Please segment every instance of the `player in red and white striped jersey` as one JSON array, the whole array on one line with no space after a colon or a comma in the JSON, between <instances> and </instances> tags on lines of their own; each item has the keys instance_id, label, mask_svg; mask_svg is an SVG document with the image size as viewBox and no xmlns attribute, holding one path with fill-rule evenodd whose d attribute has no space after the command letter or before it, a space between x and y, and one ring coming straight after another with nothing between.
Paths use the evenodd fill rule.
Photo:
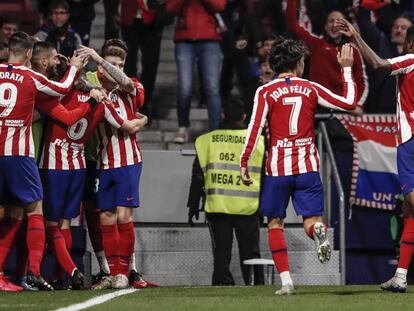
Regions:
<instances>
[{"instance_id":1,"label":"player in red and white striped jersey","mask_svg":"<svg viewBox=\"0 0 414 311\"><path fill-rule=\"evenodd\" d=\"M286 216L286 209L291 197L297 214L303 216L305 232L315 240L319 260L323 263L329 261L331 253L326 227L322 221L322 217L324 209L323 190L318 170L319 166L318 154L315 145L314 121L317 105L339 110L355 110L357 103L357 89L352 77L353 51L349 44L343 45L338 61L342 68L343 96L336 95L321 85L301 78L304 67L304 60L308 51L302 43L292 40L285 40L272 46L269 62L275 72L280 72L278 78L259 88L256 93L252 117L247 132L245 147L241 156L241 178L246 185L252 184L247 169L248 160L255 148L263 127L267 120L270 131L270 143L268 147L266 166L266 176L264 180L261 198L261 213L268 218L268 225L269 245L277 268L280 274L282 282L282 288L275 293L281 295L294 293L293 283L290 277L286 244L283 232L283 221Z\"/></svg>"},{"instance_id":2,"label":"player in red and white striped jersey","mask_svg":"<svg viewBox=\"0 0 414 311\"><path fill-rule=\"evenodd\" d=\"M40 276L40 264L43 256L44 246L44 222L42 212L42 188L36 164L34 160L34 150L31 132L32 115L36 96L41 93L56 97L66 94L71 88L78 69L83 66L82 57L74 57L71 61L72 65L63 82L52 82L42 75L36 73L26 67L31 57L34 43L33 38L22 32L18 32L11 37L9 47L10 56L7 64L0 64L0 200L0 204L14 202L18 206L23 208L28 217L28 226L27 243L29 251L29 269L28 282L40 289L49 290L53 288ZM1 290L17 291L22 289L11 286L2 274L3 266L11 247L16 232L20 225L23 212L16 218L9 218L7 222L1 222L2 229L6 228L10 233L7 237L0 240L0 286Z\"/></svg>"},{"instance_id":3,"label":"player in red and white striped jersey","mask_svg":"<svg viewBox=\"0 0 414 311\"><path fill-rule=\"evenodd\" d=\"M135 238L133 221L133 208L139 207L139 195L138 190L142 164L141 153L138 146L136 135L129 135L111 126L106 122L98 125L98 162L97 206L101 211L101 226L103 247L107 258L112 278L111 283L109 278L105 278L94 288L104 288L110 285L114 288L124 288L128 286L128 282L130 259L134 251L134 244ZM108 92L108 96L118 113L129 121L134 118L137 111L144 103L144 89L138 81L128 78L123 71L127 50L123 43L117 46L111 45L104 45L101 58L94 50L84 47L80 49L80 54L91 58L98 63L98 77L102 85Z\"/></svg>"},{"instance_id":4,"label":"player in red and white striped jersey","mask_svg":"<svg viewBox=\"0 0 414 311\"><path fill-rule=\"evenodd\" d=\"M369 47L351 24L344 19L336 24L343 33L352 39L357 45L366 61L376 69L382 70L396 76L397 82L397 112L399 136L398 140L400 144L397 148L397 164L399 181L401 186L401 190L404 195L404 227L401 238L400 255L397 269L393 277L386 282L381 284L381 289L394 292L405 292L407 287L407 275L408 271L414 251L414 140L413 136L414 130L414 25L407 29L405 40L403 48L406 55L401 56L390 59L382 59L373 51Z\"/></svg>"}]
</instances>

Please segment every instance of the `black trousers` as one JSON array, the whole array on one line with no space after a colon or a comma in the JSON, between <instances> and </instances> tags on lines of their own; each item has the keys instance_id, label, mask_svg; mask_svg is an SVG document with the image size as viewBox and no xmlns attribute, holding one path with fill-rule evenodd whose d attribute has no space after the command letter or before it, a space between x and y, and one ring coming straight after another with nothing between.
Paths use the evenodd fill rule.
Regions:
<instances>
[{"instance_id":1,"label":"black trousers","mask_svg":"<svg viewBox=\"0 0 414 311\"><path fill-rule=\"evenodd\" d=\"M137 70L137 58L138 48L141 52L141 62L142 72L140 76L140 81L143 85L145 90L145 102L142 111L146 114L153 115L153 111L150 111L149 103L151 99L154 87L160 55L160 49L162 34L162 27L151 25L147 25L143 24L141 19L135 19L133 25L129 27L122 27L122 35L129 49L125 65L125 71L128 76L133 77L138 77Z\"/></svg>"},{"instance_id":2,"label":"black trousers","mask_svg":"<svg viewBox=\"0 0 414 311\"><path fill-rule=\"evenodd\" d=\"M260 258L260 242L259 217L257 213L249 216L240 215L218 214L210 214L206 213L212 240L214 263L214 268L212 281L212 285L234 285L234 280L229 268L230 264L233 239L233 231L235 231L239 252L241 269L244 282L248 286L250 278L250 267L242 264L243 260L255 258ZM259 285L264 284L263 266L255 266L254 277L255 285Z\"/></svg>"},{"instance_id":3,"label":"black trousers","mask_svg":"<svg viewBox=\"0 0 414 311\"><path fill-rule=\"evenodd\" d=\"M114 38L119 38L119 28L120 30L119 22L120 18L119 13L119 8L120 0L103 0L104 9L105 13L105 40L111 39Z\"/></svg>"}]
</instances>

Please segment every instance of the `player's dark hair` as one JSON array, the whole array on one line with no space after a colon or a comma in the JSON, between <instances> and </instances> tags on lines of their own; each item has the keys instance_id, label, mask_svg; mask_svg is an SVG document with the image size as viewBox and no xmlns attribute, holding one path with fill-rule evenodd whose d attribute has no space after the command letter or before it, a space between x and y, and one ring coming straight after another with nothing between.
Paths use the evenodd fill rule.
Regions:
<instances>
[{"instance_id":1,"label":"player's dark hair","mask_svg":"<svg viewBox=\"0 0 414 311\"><path fill-rule=\"evenodd\" d=\"M303 42L289 39L279 42L275 42L272 46L269 57L269 63L274 72L278 73L292 71L297 67L298 63L302 57L306 57L309 53L307 48Z\"/></svg>"},{"instance_id":2,"label":"player's dark hair","mask_svg":"<svg viewBox=\"0 0 414 311\"><path fill-rule=\"evenodd\" d=\"M12 35L9 41L9 45L8 47L11 54L17 55L19 56L25 54L30 50L33 49L34 44L35 42L34 38L30 36L26 33L21 31L18 31Z\"/></svg>"},{"instance_id":3,"label":"player's dark hair","mask_svg":"<svg viewBox=\"0 0 414 311\"><path fill-rule=\"evenodd\" d=\"M2 15L0 18L0 27L1 27L5 24L13 24L19 26L20 22L20 21L16 16L12 14L7 14L9 15Z\"/></svg>"},{"instance_id":4,"label":"player's dark hair","mask_svg":"<svg viewBox=\"0 0 414 311\"><path fill-rule=\"evenodd\" d=\"M70 12L70 8L68 2L64 0L55 0L51 2L48 8L48 12L51 13L52 13L53 10L59 9L63 9L68 12Z\"/></svg>"},{"instance_id":5,"label":"player's dark hair","mask_svg":"<svg viewBox=\"0 0 414 311\"><path fill-rule=\"evenodd\" d=\"M223 106L224 122L226 123L230 123L240 121L242 121L245 113L245 106L244 102L242 98L238 96L231 96L226 100L224 101Z\"/></svg>"},{"instance_id":6,"label":"player's dark hair","mask_svg":"<svg viewBox=\"0 0 414 311\"><path fill-rule=\"evenodd\" d=\"M125 60L128 52L128 48L125 42L119 39L109 39L108 41L107 39L102 47L102 50L101 55L104 59L106 56L115 56L119 57L124 60Z\"/></svg>"},{"instance_id":7,"label":"player's dark hair","mask_svg":"<svg viewBox=\"0 0 414 311\"><path fill-rule=\"evenodd\" d=\"M414 41L414 25L410 26L407 30L405 40L406 43L413 43Z\"/></svg>"},{"instance_id":8,"label":"player's dark hair","mask_svg":"<svg viewBox=\"0 0 414 311\"><path fill-rule=\"evenodd\" d=\"M41 58L50 55L51 51L55 49L54 45L48 42L40 41L36 42L35 42L32 55L31 62L32 65L35 69L39 67L39 63Z\"/></svg>"}]
</instances>

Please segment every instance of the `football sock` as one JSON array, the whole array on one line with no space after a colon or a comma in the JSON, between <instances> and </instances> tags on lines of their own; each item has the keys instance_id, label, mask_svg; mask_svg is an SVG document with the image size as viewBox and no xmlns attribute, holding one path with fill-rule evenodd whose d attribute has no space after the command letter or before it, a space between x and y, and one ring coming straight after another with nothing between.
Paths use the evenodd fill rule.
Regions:
<instances>
[{"instance_id":1,"label":"football sock","mask_svg":"<svg viewBox=\"0 0 414 311\"><path fill-rule=\"evenodd\" d=\"M102 251L96 252L95 255L99 264L100 268L100 270L107 274L111 273L110 272L110 271L107 259L106 258L105 253L102 249Z\"/></svg>"},{"instance_id":2,"label":"football sock","mask_svg":"<svg viewBox=\"0 0 414 311\"><path fill-rule=\"evenodd\" d=\"M314 227L315 223L313 224L306 230L306 234L312 239L314 239L314 235L313 237L314 231ZM326 224L325 225L324 223L325 229L326 231L328 227Z\"/></svg>"},{"instance_id":3,"label":"football sock","mask_svg":"<svg viewBox=\"0 0 414 311\"><path fill-rule=\"evenodd\" d=\"M134 230L134 226L132 222L122 224L118 224L119 234L119 247L120 261L119 259L120 265L120 270L119 272L127 276L129 275L129 268L131 260L131 255L133 254L134 250L135 237Z\"/></svg>"},{"instance_id":4,"label":"football sock","mask_svg":"<svg viewBox=\"0 0 414 311\"><path fill-rule=\"evenodd\" d=\"M35 214L28 216L28 225L26 238L29 257L29 268L31 272L35 275L40 275L40 265L42 260L45 247L45 228L43 215Z\"/></svg>"},{"instance_id":5,"label":"football sock","mask_svg":"<svg viewBox=\"0 0 414 311\"><path fill-rule=\"evenodd\" d=\"M27 275L28 255L27 243L26 239L27 231L27 222L28 221L24 220L17 235L16 244L16 269L15 274L18 279L21 279L22 277Z\"/></svg>"},{"instance_id":6,"label":"football sock","mask_svg":"<svg viewBox=\"0 0 414 311\"><path fill-rule=\"evenodd\" d=\"M137 271L136 266L136 259L135 252L133 252L131 256L131 258L129 266L129 271Z\"/></svg>"},{"instance_id":7,"label":"football sock","mask_svg":"<svg viewBox=\"0 0 414 311\"><path fill-rule=\"evenodd\" d=\"M76 266L73 261L71 257L65 242L65 239L61 232L57 226L51 226L46 229L47 238L48 242L52 247L53 252L58 262L65 272L71 275Z\"/></svg>"},{"instance_id":8,"label":"football sock","mask_svg":"<svg viewBox=\"0 0 414 311\"><path fill-rule=\"evenodd\" d=\"M71 229L69 228L65 229L60 229L60 231L65 241L65 244L68 251L70 254L71 250L73 241L72 236Z\"/></svg>"},{"instance_id":9,"label":"football sock","mask_svg":"<svg viewBox=\"0 0 414 311\"><path fill-rule=\"evenodd\" d=\"M401 278L406 279L408 271L409 270L402 268L397 268L396 273Z\"/></svg>"},{"instance_id":10,"label":"football sock","mask_svg":"<svg viewBox=\"0 0 414 311\"><path fill-rule=\"evenodd\" d=\"M22 222L22 220L17 219L6 216L0 223L0 272L3 272L4 266L6 262L8 256L13 245L14 240L17 234L19 228Z\"/></svg>"},{"instance_id":11,"label":"football sock","mask_svg":"<svg viewBox=\"0 0 414 311\"><path fill-rule=\"evenodd\" d=\"M282 285L288 284L292 284L289 273L289 267L288 258L287 247L284 235L284 230L280 228L274 228L268 230L269 247L272 254L273 259L277 269L282 279ZM282 272L288 272L283 274L283 279L282 276Z\"/></svg>"},{"instance_id":12,"label":"football sock","mask_svg":"<svg viewBox=\"0 0 414 311\"><path fill-rule=\"evenodd\" d=\"M404 226L401 238L400 253L400 257L398 265L398 268L402 268L408 270L414 250L414 218L405 218L404 221Z\"/></svg>"},{"instance_id":13,"label":"football sock","mask_svg":"<svg viewBox=\"0 0 414 311\"><path fill-rule=\"evenodd\" d=\"M102 242L109 268L111 276L116 276L119 272L119 257L120 241L120 237L117 224L110 225L101 225L102 238Z\"/></svg>"}]
</instances>

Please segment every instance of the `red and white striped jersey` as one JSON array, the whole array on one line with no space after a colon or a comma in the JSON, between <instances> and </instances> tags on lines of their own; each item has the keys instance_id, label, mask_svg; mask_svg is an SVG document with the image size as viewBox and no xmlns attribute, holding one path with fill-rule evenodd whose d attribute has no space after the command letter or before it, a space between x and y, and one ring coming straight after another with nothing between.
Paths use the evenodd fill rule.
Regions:
<instances>
[{"instance_id":1,"label":"red and white striped jersey","mask_svg":"<svg viewBox=\"0 0 414 311\"><path fill-rule=\"evenodd\" d=\"M106 102L100 103L91 110L87 108L91 106L87 102L89 98L89 93L77 90L73 90L68 95L63 98L61 102L70 113L55 113L51 116L57 120L48 119L45 131L44 142L39 167L41 169L66 170L81 169L86 168L84 151L86 142L93 133L98 124L105 118L114 127L119 128L123 125L124 120L115 110L110 103ZM68 120L66 116L71 113L72 115L72 120Z\"/></svg>"},{"instance_id":2,"label":"red and white striped jersey","mask_svg":"<svg viewBox=\"0 0 414 311\"><path fill-rule=\"evenodd\" d=\"M241 166L246 167L249 158L255 148L264 125L268 121L270 132L270 143L268 147L266 166L266 175L271 176L284 176L295 175L319 170L319 159L317 150L315 146L314 119L318 103L325 107L338 110L355 110L357 99L357 89L353 80L350 67L342 69L343 85L343 97L336 95L321 85L307 80L298 78L292 75L276 79L260 87L256 92L252 117L247 132L246 142L241 158Z\"/></svg>"},{"instance_id":3,"label":"red and white striped jersey","mask_svg":"<svg viewBox=\"0 0 414 311\"><path fill-rule=\"evenodd\" d=\"M399 134L399 142L403 143L411 139L414 132L414 58L414 54L407 54L407 55L396 57L388 60L391 64L391 75L397 75L397 83L396 87L397 95L397 115Z\"/></svg>"},{"instance_id":4,"label":"red and white striped jersey","mask_svg":"<svg viewBox=\"0 0 414 311\"><path fill-rule=\"evenodd\" d=\"M77 70L73 65L67 72L61 82L50 81L42 75L33 71L22 65L8 64L0 64L0 156L23 156L34 157L34 148L31 130L33 111L36 97L38 93L43 93L50 96L57 97L62 96L67 93L70 89L76 76Z\"/></svg>"},{"instance_id":5,"label":"red and white striped jersey","mask_svg":"<svg viewBox=\"0 0 414 311\"><path fill-rule=\"evenodd\" d=\"M98 125L98 165L98 169L110 169L137 164L142 160L141 152L138 146L137 138L137 134L129 134L114 127L109 122L103 122ZM144 90L142 84L136 80L132 79L134 83L134 90L131 94L117 89L112 91L108 95L112 104L117 112L125 119L131 120L136 118L135 114L139 108L144 104Z\"/></svg>"}]
</instances>

